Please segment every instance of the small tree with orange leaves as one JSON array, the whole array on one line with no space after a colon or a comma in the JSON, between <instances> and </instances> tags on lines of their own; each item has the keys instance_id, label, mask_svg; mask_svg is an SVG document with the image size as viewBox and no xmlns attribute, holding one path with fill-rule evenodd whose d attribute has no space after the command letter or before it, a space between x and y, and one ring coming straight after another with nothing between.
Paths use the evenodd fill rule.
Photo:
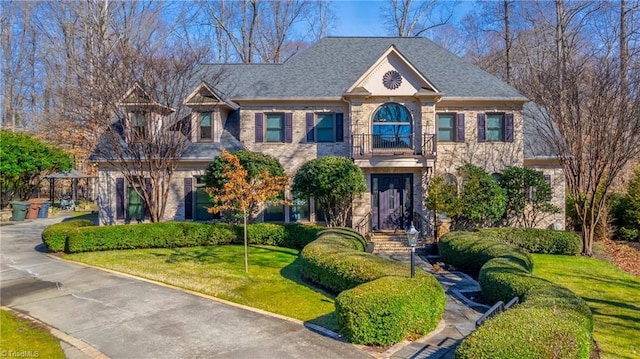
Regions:
<instances>
[{"instance_id":1,"label":"small tree with orange leaves","mask_svg":"<svg viewBox=\"0 0 640 359\"><path fill-rule=\"evenodd\" d=\"M223 178L226 180L221 187L217 188L209 187L205 189L213 199L214 207L208 208L209 212L216 213L226 210L232 210L241 212L243 217L244 237L244 262L245 272L248 272L248 253L247 224L250 209L257 204L262 204L266 202L274 204L290 204L286 200L280 199L280 195L289 181L289 176L273 176L267 170L263 171L262 175L254 178L248 178L248 172L240 163L239 158L223 149L221 156L225 163L224 167Z\"/></svg>"}]
</instances>

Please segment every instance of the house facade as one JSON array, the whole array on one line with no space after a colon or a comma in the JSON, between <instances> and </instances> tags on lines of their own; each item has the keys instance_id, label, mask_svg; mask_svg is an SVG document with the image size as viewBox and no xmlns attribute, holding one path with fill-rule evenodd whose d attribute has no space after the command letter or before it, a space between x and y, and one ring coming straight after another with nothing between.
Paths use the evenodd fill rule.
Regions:
<instances>
[{"instance_id":1,"label":"house facade","mask_svg":"<svg viewBox=\"0 0 640 359\"><path fill-rule=\"evenodd\" d=\"M550 156L541 158L527 148L524 105L529 101L507 84L424 38L392 38L328 37L282 64L224 64L202 65L199 78L193 85L193 92L182 101L189 110L190 125L195 130L174 177L165 220L212 220L206 209L208 198L202 189L202 177L207 166L223 147L231 151L242 148L275 156L291 176L304 163L315 158L330 155L350 157L365 173L368 191L353 203L351 224L355 227L367 222L373 230L405 229L415 216L425 216L424 198L430 178L440 174L461 185L461 179L455 178L456 168L467 162L483 167L490 173L498 175L507 167L529 165L541 171L555 187L554 202L564 202L564 177L555 159ZM96 157L99 173L99 203L101 224L126 223L131 204L140 205L123 178L105 162ZM281 222L319 222L322 208L316 208L313 199L295 198L287 190L284 195L294 203L290 206L268 206L261 215L263 220ZM133 126L140 107L137 102L124 100L122 105L130 114L128 123ZM563 226L564 214L544 219L544 227L556 222Z\"/></svg>"}]
</instances>

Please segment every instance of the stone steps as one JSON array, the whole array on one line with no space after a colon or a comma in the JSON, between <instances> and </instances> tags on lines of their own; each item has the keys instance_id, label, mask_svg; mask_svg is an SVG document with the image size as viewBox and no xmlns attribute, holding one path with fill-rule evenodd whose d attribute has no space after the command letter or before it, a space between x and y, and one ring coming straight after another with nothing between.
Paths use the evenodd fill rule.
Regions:
<instances>
[{"instance_id":1,"label":"stone steps","mask_svg":"<svg viewBox=\"0 0 640 359\"><path fill-rule=\"evenodd\" d=\"M371 237L371 242L373 245L373 253L408 253L411 249L405 234L391 233L373 233ZM419 240L415 250L420 250L426 247L425 241Z\"/></svg>"}]
</instances>

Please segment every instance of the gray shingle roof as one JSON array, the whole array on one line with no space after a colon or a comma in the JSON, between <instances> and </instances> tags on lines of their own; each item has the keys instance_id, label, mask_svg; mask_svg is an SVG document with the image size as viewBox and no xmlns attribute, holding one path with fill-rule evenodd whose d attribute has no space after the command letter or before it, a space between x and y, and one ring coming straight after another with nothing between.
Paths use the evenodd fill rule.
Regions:
<instances>
[{"instance_id":1,"label":"gray shingle roof","mask_svg":"<svg viewBox=\"0 0 640 359\"><path fill-rule=\"evenodd\" d=\"M536 159L555 158L559 157L557 152L553 144L548 142L552 133L559 134L556 128L548 122L544 115L543 109L532 101L523 105L524 129L524 158L529 159Z\"/></svg>"},{"instance_id":2,"label":"gray shingle roof","mask_svg":"<svg viewBox=\"0 0 640 359\"><path fill-rule=\"evenodd\" d=\"M282 64L202 65L201 71L206 80L231 99L339 97L368 70L383 53L392 45L426 78L448 97L500 98L511 99L520 99L525 98L518 91L494 76L463 60L445 49L425 38L361 37L327 37Z\"/></svg>"}]
</instances>

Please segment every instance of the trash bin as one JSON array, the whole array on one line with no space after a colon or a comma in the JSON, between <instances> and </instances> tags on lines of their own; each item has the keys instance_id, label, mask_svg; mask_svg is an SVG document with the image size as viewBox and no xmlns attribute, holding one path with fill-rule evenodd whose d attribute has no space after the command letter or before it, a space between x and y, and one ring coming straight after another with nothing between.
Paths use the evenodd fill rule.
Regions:
<instances>
[{"instance_id":1,"label":"trash bin","mask_svg":"<svg viewBox=\"0 0 640 359\"><path fill-rule=\"evenodd\" d=\"M34 200L30 201L29 202L30 205L27 212L26 219L37 219L38 217L39 212L42 206L42 201Z\"/></svg>"},{"instance_id":2,"label":"trash bin","mask_svg":"<svg viewBox=\"0 0 640 359\"><path fill-rule=\"evenodd\" d=\"M15 221L24 221L25 218L28 210L30 206L30 202L13 201L12 203L11 201L12 211L12 220Z\"/></svg>"},{"instance_id":3,"label":"trash bin","mask_svg":"<svg viewBox=\"0 0 640 359\"><path fill-rule=\"evenodd\" d=\"M49 201L44 201L38 213L38 218L48 218L48 213L51 202Z\"/></svg>"}]
</instances>

